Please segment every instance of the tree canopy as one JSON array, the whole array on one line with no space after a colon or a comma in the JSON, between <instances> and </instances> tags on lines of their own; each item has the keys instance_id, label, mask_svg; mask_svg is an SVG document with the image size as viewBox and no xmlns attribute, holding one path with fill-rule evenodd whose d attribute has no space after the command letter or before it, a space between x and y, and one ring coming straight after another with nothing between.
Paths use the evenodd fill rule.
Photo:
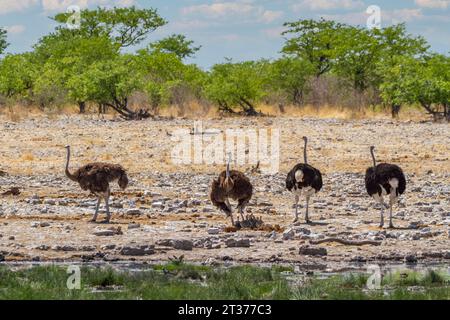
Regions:
<instances>
[{"instance_id":1,"label":"tree canopy","mask_svg":"<svg viewBox=\"0 0 450 320\"><path fill-rule=\"evenodd\" d=\"M186 39L186 36L178 34L174 34L170 36L150 44L150 48L155 51L158 51L166 53L171 53L176 54L179 59L184 59L188 57L193 57L201 48L201 46L194 46L194 41Z\"/></svg>"},{"instance_id":2,"label":"tree canopy","mask_svg":"<svg viewBox=\"0 0 450 320\"><path fill-rule=\"evenodd\" d=\"M7 39L7 31L1 28L0 29L0 54L2 54L7 47L8 46Z\"/></svg>"},{"instance_id":3,"label":"tree canopy","mask_svg":"<svg viewBox=\"0 0 450 320\"><path fill-rule=\"evenodd\" d=\"M111 39L113 43L117 44L121 47L127 47L136 45L145 40L149 34L167 23L158 13L157 9L152 8L144 9L139 9L134 6L129 7L116 7L109 9L99 7L95 10L85 9L81 11L81 16L80 27L77 29L67 29L66 24L72 13L61 13L54 16L52 19L61 24L56 28L56 32L68 36L81 36L86 38L93 37L101 37L105 36Z\"/></svg>"},{"instance_id":4,"label":"tree canopy","mask_svg":"<svg viewBox=\"0 0 450 320\"><path fill-rule=\"evenodd\" d=\"M0 94L3 101L36 104L43 108L58 107L64 104L77 104L82 114L89 106L109 107L126 119L144 118L166 106L175 105L181 109L192 103L214 107L223 113L240 113L246 115L258 115L258 104L265 104L283 106L287 104L300 108L308 104L355 108L380 106L391 109L393 116L397 116L403 105L419 106L436 118L449 118L450 56L432 53L424 37L409 35L404 23L380 29L370 29L324 19L308 19L285 23L285 41L279 58L235 62L229 59L213 65L208 71L185 61L193 57L202 47L182 34L173 34L156 41L151 39L150 34L167 23L154 8L143 9L132 7L85 9L81 11L79 28L68 28L66 24L72 13L60 13L51 18L58 23L52 32L40 38L29 53L2 55L0 59ZM0 29L0 55L8 45L5 30Z\"/></svg>"}]
</instances>

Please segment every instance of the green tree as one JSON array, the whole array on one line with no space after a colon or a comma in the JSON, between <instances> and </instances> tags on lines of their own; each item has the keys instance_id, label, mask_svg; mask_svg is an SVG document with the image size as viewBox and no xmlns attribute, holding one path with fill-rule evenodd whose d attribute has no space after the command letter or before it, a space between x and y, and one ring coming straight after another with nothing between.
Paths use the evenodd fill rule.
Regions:
<instances>
[{"instance_id":1,"label":"green tree","mask_svg":"<svg viewBox=\"0 0 450 320\"><path fill-rule=\"evenodd\" d=\"M0 54L2 54L7 47L8 46L7 39L7 31L1 28L0 29Z\"/></svg>"},{"instance_id":2,"label":"green tree","mask_svg":"<svg viewBox=\"0 0 450 320\"><path fill-rule=\"evenodd\" d=\"M267 74L267 83L269 90L278 96L284 97L283 100L285 100L296 105L300 105L303 103L303 99L308 90L308 81L314 74L314 68L310 62L306 60L294 57L284 57L270 63Z\"/></svg>"},{"instance_id":3,"label":"green tree","mask_svg":"<svg viewBox=\"0 0 450 320\"><path fill-rule=\"evenodd\" d=\"M194 46L194 41L187 39L184 35L176 34L172 35L158 41L154 42L149 45L152 50L167 53L174 53L180 59L184 59L188 57L193 57L201 48L201 46Z\"/></svg>"},{"instance_id":4,"label":"green tree","mask_svg":"<svg viewBox=\"0 0 450 320\"><path fill-rule=\"evenodd\" d=\"M84 38L97 37L109 37L113 43L117 44L122 48L136 45L143 41L149 34L167 23L159 14L157 10L152 8L144 9L139 9L134 6L109 9L100 7L94 10L85 9L81 11L80 29L67 29L66 24L72 13L59 13L52 18L61 25L56 28L57 32L62 34L67 37L78 35Z\"/></svg>"},{"instance_id":5,"label":"green tree","mask_svg":"<svg viewBox=\"0 0 450 320\"><path fill-rule=\"evenodd\" d=\"M384 101L389 104L395 106L400 106L403 104L411 104L418 103L436 120L443 118L450 120L450 109L449 105L450 97L450 58L443 55L435 55L421 59L417 59L410 57L397 57L394 62L393 66L388 65L384 67L382 71L385 75L384 80L380 86L381 95Z\"/></svg>"},{"instance_id":6,"label":"green tree","mask_svg":"<svg viewBox=\"0 0 450 320\"><path fill-rule=\"evenodd\" d=\"M255 109L255 104L266 95L264 88L266 76L265 73L267 69L266 65L267 61L249 61L238 63L233 63L230 61L226 63L214 65L211 72L205 88L206 95L212 100L217 102L221 111L226 112L233 112L232 108L237 106L242 109L243 114L253 116L259 114Z\"/></svg>"},{"instance_id":7,"label":"green tree","mask_svg":"<svg viewBox=\"0 0 450 320\"><path fill-rule=\"evenodd\" d=\"M413 80L414 93L414 97L427 112L433 116L434 120L438 120L443 118L450 122L450 57L438 54L434 54L429 58L425 58L425 63L421 64L419 68L416 69L417 75Z\"/></svg>"},{"instance_id":8,"label":"green tree","mask_svg":"<svg viewBox=\"0 0 450 320\"><path fill-rule=\"evenodd\" d=\"M338 36L339 44L336 45L335 54L336 60L334 68L337 74L344 79L349 81L354 89L360 92L364 91L376 82L376 74L375 70L382 53L382 45L370 30L360 27L346 26L342 26Z\"/></svg>"},{"instance_id":9,"label":"green tree","mask_svg":"<svg viewBox=\"0 0 450 320\"><path fill-rule=\"evenodd\" d=\"M25 53L21 54L7 54L0 62L0 94L4 95L7 98L13 98L17 99L24 98L31 98L34 80L36 77L37 70L36 65L34 62L32 53Z\"/></svg>"},{"instance_id":10,"label":"green tree","mask_svg":"<svg viewBox=\"0 0 450 320\"><path fill-rule=\"evenodd\" d=\"M339 44L339 35L342 25L336 22L323 19L317 21L312 19L306 20L301 20L294 22L288 22L283 25L288 29L281 34L286 35L293 35L286 42L282 50L283 53L295 56L308 61L314 66L316 78L331 70L336 54L336 48Z\"/></svg>"},{"instance_id":11,"label":"green tree","mask_svg":"<svg viewBox=\"0 0 450 320\"><path fill-rule=\"evenodd\" d=\"M166 53L161 51L139 50L138 55L144 74L145 82L144 89L149 98L152 109L156 111L161 105L174 103L181 104L185 102L178 92L182 91L192 93L198 100L202 95L202 89L206 76L205 72L194 65L185 65L177 54L173 53Z\"/></svg>"},{"instance_id":12,"label":"green tree","mask_svg":"<svg viewBox=\"0 0 450 320\"><path fill-rule=\"evenodd\" d=\"M386 85L393 81L389 78L395 75L396 72L406 73L410 74L415 70L409 70L408 67L414 64L416 59L422 59L426 56L429 46L424 38L420 36L416 37L407 33L405 24L400 24L381 29L373 29L374 36L380 42L380 57L375 68L376 78L378 86L382 84ZM401 109L402 103L390 103L391 111L393 118L397 117ZM399 61L403 64L398 65Z\"/></svg>"},{"instance_id":13,"label":"green tree","mask_svg":"<svg viewBox=\"0 0 450 320\"><path fill-rule=\"evenodd\" d=\"M71 86L74 82L70 80L74 77L78 79L83 78L82 74L88 71L91 66L96 62L114 59L119 55L118 45L111 43L110 39L104 36L85 38L78 36L74 37L69 41L65 41L64 35L56 34L52 34L41 39L35 47L36 57L44 67L38 79L39 86L36 88L40 93L47 92L48 85L52 86L57 84L66 90L70 99L79 105L80 113L84 113L88 99L82 86L78 82L78 86Z\"/></svg>"},{"instance_id":14,"label":"green tree","mask_svg":"<svg viewBox=\"0 0 450 320\"><path fill-rule=\"evenodd\" d=\"M86 72L70 79L69 86L78 88L77 92L84 95L89 100L111 107L125 119L141 119L150 116L143 110L139 110L135 111L129 108L129 99L133 93L143 89L143 77L141 67L136 56L131 54L124 54L112 59L95 62L91 66Z\"/></svg>"}]
</instances>

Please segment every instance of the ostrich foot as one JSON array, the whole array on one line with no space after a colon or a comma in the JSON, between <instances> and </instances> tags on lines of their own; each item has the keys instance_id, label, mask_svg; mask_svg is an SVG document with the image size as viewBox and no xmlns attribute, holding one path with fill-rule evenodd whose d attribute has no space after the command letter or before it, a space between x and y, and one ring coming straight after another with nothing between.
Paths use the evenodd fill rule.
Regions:
<instances>
[{"instance_id":1,"label":"ostrich foot","mask_svg":"<svg viewBox=\"0 0 450 320\"><path fill-rule=\"evenodd\" d=\"M298 222L298 218L297 217L293 219L292 223L294 223Z\"/></svg>"},{"instance_id":2,"label":"ostrich foot","mask_svg":"<svg viewBox=\"0 0 450 320\"><path fill-rule=\"evenodd\" d=\"M96 219L92 218L94 219L90 219L89 222L90 223L96 223L97 222Z\"/></svg>"},{"instance_id":3,"label":"ostrich foot","mask_svg":"<svg viewBox=\"0 0 450 320\"><path fill-rule=\"evenodd\" d=\"M305 220L307 224L311 224L313 222L309 219Z\"/></svg>"},{"instance_id":4,"label":"ostrich foot","mask_svg":"<svg viewBox=\"0 0 450 320\"><path fill-rule=\"evenodd\" d=\"M389 224L389 228L391 229L394 229L395 228L392 222Z\"/></svg>"}]
</instances>

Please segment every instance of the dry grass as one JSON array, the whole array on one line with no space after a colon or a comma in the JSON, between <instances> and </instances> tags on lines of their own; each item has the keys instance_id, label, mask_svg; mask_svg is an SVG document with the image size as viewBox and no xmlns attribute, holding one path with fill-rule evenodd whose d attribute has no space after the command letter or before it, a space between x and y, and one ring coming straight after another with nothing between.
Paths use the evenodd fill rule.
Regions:
<instances>
[{"instance_id":1,"label":"dry grass","mask_svg":"<svg viewBox=\"0 0 450 320\"><path fill-rule=\"evenodd\" d=\"M33 154L30 153L26 153L22 155L21 159L24 161L33 161L35 159Z\"/></svg>"},{"instance_id":2,"label":"dry grass","mask_svg":"<svg viewBox=\"0 0 450 320\"><path fill-rule=\"evenodd\" d=\"M323 119L330 119L330 118L351 120L364 119L391 119L390 110L377 108L376 110L368 108L359 110L355 110L348 108L324 105L319 107L310 105L300 107L292 105L285 106L285 112L281 113L278 106L263 104L256 106L256 110L270 116L298 117L300 118L307 117L311 117ZM24 119L40 117L46 117L50 119L55 119L61 115L68 115L78 114L78 106L74 105L68 105L57 108L43 110L35 106L14 105L0 110L0 114L5 115L7 120L13 122L19 122ZM172 117L177 118L181 117L189 119L209 119L216 118L221 115L214 106L202 105L196 102L192 102L181 106L175 105L164 107L159 110L158 114L165 117ZM400 120L406 120L419 121L429 119L429 116L423 111L418 108L407 106L402 109L399 116ZM91 106L87 108L87 114L93 117L97 116L97 109ZM117 115L110 107L104 118L116 117Z\"/></svg>"}]
</instances>

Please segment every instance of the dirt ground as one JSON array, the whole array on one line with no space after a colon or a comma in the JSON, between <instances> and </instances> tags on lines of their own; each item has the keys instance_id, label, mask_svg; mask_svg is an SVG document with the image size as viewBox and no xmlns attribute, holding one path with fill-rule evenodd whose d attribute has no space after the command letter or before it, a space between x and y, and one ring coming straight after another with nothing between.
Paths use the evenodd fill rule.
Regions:
<instances>
[{"instance_id":1,"label":"dirt ground","mask_svg":"<svg viewBox=\"0 0 450 320\"><path fill-rule=\"evenodd\" d=\"M195 121L186 119L163 119L134 122L103 120L87 116L65 116L48 118L43 116L12 122L0 117L0 194L18 186L21 195L0 195L0 261L128 261L147 262L164 261L171 257L184 255L185 260L209 264L220 263L291 263L306 269L336 270L367 263L436 263L448 265L450 258L450 125L427 122L376 120L351 120L283 118L233 118L203 120L201 132L193 131L192 138L198 135L208 135L211 129L259 129L280 130L280 160L278 173L250 172L252 164L232 168L247 172L255 191L247 212L262 218L268 226L263 230L242 230L227 233L230 221L211 204L208 196L211 180L224 169L223 165L190 164L178 165L173 164L174 135L180 129L192 130ZM68 180L64 175L65 155L64 145L72 146L71 170L89 162L100 161L122 164L128 171L131 183L126 191L120 191L116 183L112 184L112 223L108 225L89 223L95 208L95 197L81 190L77 184ZM379 208L364 190L364 174L371 161L368 147L374 144L378 161L399 164L407 176L407 188L394 212L394 229L379 228ZM325 186L313 199L310 216L314 224L293 223L293 196L284 188L287 171L303 159L303 143L301 137L309 136L309 163L322 171ZM374 243L360 246L328 242L318 244L313 242L331 237L356 241L370 240ZM304 213L303 198L299 210Z\"/></svg>"}]
</instances>

